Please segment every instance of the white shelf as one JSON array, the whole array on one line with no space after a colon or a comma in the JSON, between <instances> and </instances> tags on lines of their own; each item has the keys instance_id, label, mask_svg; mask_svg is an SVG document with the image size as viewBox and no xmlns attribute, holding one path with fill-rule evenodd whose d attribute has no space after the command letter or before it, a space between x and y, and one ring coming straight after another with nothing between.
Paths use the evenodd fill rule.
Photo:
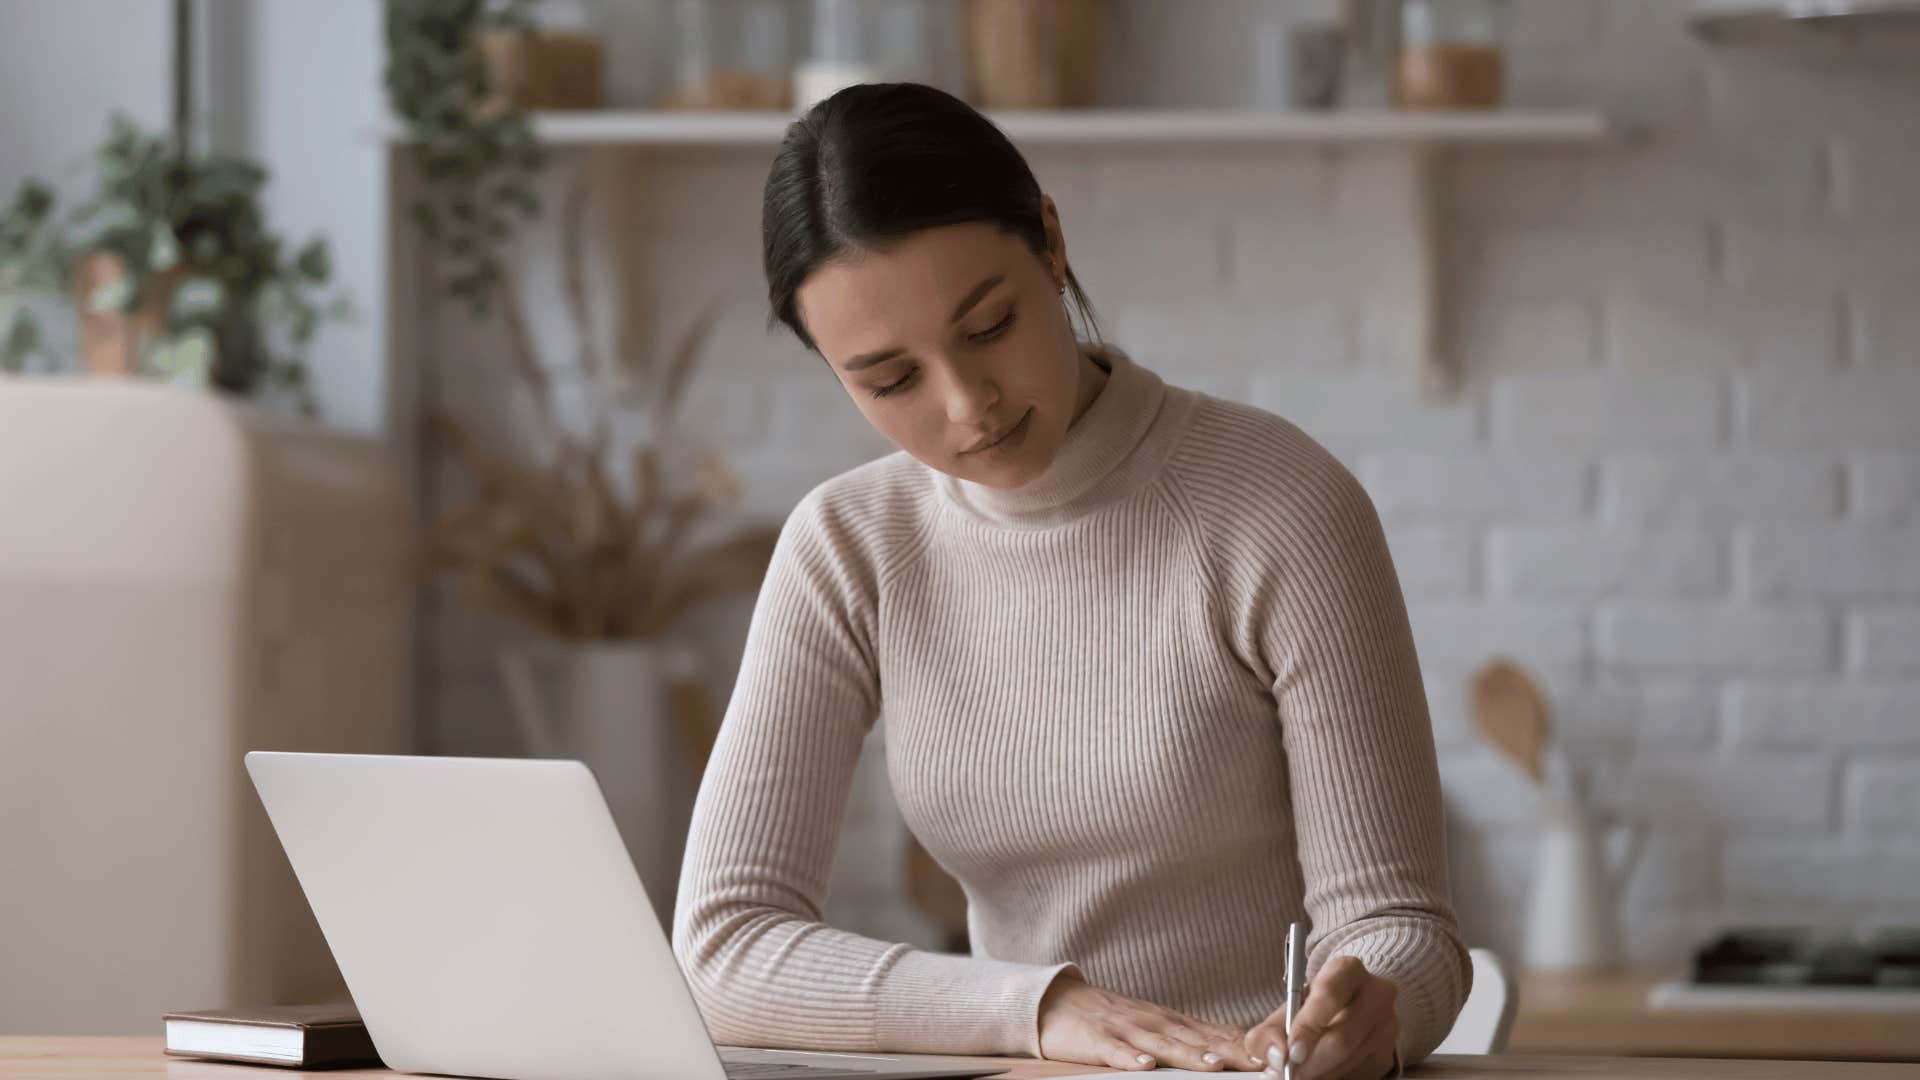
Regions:
<instances>
[{"instance_id":1,"label":"white shelf","mask_svg":"<svg viewBox=\"0 0 1920 1080\"><path fill-rule=\"evenodd\" d=\"M1911 33L1920 29L1920 4L1912 0L1822 0L1816 4L1798 0L1695 0L1694 9L1687 19L1690 30L1702 40L1716 44L1765 44L1792 43L1829 38L1854 38L1869 35Z\"/></svg>"},{"instance_id":2,"label":"white shelf","mask_svg":"<svg viewBox=\"0 0 1920 1080\"><path fill-rule=\"evenodd\" d=\"M1287 142L1419 144L1544 142L1555 143L1600 141L1613 133L1606 117L1599 112L1574 110L1505 110L1420 113L1379 110L1273 112L1245 110L1088 110L992 112L988 114L1013 140L1027 146L1161 144L1283 143ZM783 112L668 112L648 109L534 113L535 134L549 145L621 145L774 147L794 117Z\"/></svg>"},{"instance_id":3,"label":"white shelf","mask_svg":"<svg viewBox=\"0 0 1920 1080\"><path fill-rule=\"evenodd\" d=\"M1229 146L1346 146L1370 150L1356 167L1374 171L1374 184L1399 210L1393 217L1406 234L1405 258L1381 278L1377 291L1406 305L1413 312L1415 345L1408 362L1429 397L1444 394L1455 378L1438 335L1445 287L1438 270L1441 233L1435 201L1435 160L1454 146L1548 146L1604 142L1621 134L1604 113L1590 110L1500 110L1420 113L1388 110L1273 111L1090 109L1065 111L999 111L986 114L1023 150L1060 147L1113 148L1172 146L1197 148ZM795 116L785 112L673 112L654 110L595 110L534 113L534 132L541 142L553 147L584 149L637 147L774 150ZM390 122L381 134L396 151L405 152L404 129Z\"/></svg>"}]
</instances>

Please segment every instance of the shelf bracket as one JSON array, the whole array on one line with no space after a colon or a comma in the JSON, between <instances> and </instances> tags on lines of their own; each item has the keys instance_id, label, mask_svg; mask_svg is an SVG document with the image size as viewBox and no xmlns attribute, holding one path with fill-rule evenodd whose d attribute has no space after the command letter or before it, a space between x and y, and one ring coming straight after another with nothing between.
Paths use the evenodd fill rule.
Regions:
<instances>
[{"instance_id":1,"label":"shelf bracket","mask_svg":"<svg viewBox=\"0 0 1920 1080\"><path fill-rule=\"evenodd\" d=\"M1445 349L1444 319L1446 300L1441 277L1443 235L1437 187L1440 146L1429 142L1409 142L1386 148L1371 157L1379 193L1388 200L1407 239L1387 287L1411 321L1403 343L1411 354L1405 358L1418 382L1420 396L1429 401L1443 399L1454 387L1456 374Z\"/></svg>"}]
</instances>

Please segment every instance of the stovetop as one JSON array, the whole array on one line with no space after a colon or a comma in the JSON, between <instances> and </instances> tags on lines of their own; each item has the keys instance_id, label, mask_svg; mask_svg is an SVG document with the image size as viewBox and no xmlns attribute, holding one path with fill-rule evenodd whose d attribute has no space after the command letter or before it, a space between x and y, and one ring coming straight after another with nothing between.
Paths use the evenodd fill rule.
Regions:
<instances>
[{"instance_id":1,"label":"stovetop","mask_svg":"<svg viewBox=\"0 0 1920 1080\"><path fill-rule=\"evenodd\" d=\"M1731 929L1695 950L1690 962L1688 982L1697 986L1785 987L1797 988L1840 987L1863 989L1882 988L1910 990L1920 987L1920 927L1887 927L1861 935L1809 927L1743 927Z\"/></svg>"}]
</instances>

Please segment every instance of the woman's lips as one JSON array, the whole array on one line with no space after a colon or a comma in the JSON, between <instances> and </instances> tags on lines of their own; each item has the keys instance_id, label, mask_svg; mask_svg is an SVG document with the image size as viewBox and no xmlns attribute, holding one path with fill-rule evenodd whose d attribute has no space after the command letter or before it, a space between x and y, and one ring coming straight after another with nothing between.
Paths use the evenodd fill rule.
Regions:
<instances>
[{"instance_id":1,"label":"woman's lips","mask_svg":"<svg viewBox=\"0 0 1920 1080\"><path fill-rule=\"evenodd\" d=\"M979 453L994 448L1021 431L1030 417L1032 411L1031 406L1015 423L998 435L984 443L961 452L967 454Z\"/></svg>"}]
</instances>

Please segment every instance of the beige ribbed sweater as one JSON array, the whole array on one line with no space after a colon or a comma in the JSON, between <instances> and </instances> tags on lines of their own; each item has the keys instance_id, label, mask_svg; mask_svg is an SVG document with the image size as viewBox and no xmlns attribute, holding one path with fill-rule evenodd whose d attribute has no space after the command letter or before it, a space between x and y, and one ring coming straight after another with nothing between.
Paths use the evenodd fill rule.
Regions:
<instances>
[{"instance_id":1,"label":"beige ribbed sweater","mask_svg":"<svg viewBox=\"0 0 1920 1080\"><path fill-rule=\"evenodd\" d=\"M1008 491L940 474L900 451L825 481L788 518L751 619L741 670L697 802L677 901L673 945L713 1036L719 1042L812 1049L1038 1056L1037 1005L1053 977L1071 967L1095 985L1223 1023L1251 1027L1282 1005L1287 922L1311 921L1310 971L1345 953L1398 984L1402 1060L1421 1059L1446 1035L1472 979L1448 894L1440 790L1425 695L1400 589L1374 506L1353 475L1295 425L1266 411L1175 387L1112 346L1095 352L1112 373L1041 477ZM888 772L907 825L967 892L972 956L942 954L844 932L821 922L826 885L862 741L880 722Z\"/></svg>"}]
</instances>

